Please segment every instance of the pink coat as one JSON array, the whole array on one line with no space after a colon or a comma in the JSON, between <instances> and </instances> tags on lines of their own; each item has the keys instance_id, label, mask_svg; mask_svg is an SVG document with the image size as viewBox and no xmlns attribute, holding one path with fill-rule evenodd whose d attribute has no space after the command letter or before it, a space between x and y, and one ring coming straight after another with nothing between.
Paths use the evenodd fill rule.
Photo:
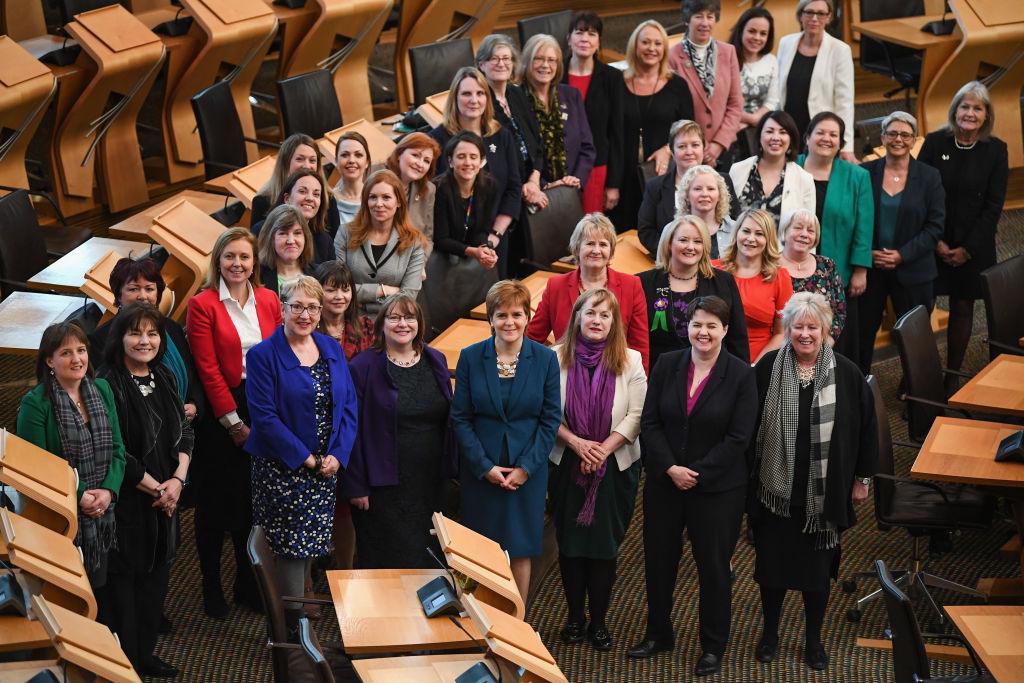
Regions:
<instances>
[{"instance_id":1,"label":"pink coat","mask_svg":"<svg viewBox=\"0 0 1024 683\"><path fill-rule=\"evenodd\" d=\"M669 51L669 65L672 71L682 77L690 89L694 108L694 120L703 127L707 142L717 142L726 150L735 142L738 131L743 127L740 119L744 104L740 83L738 62L734 45L716 40L717 51L715 81L712 97L709 99L682 42L677 43Z\"/></svg>"}]
</instances>

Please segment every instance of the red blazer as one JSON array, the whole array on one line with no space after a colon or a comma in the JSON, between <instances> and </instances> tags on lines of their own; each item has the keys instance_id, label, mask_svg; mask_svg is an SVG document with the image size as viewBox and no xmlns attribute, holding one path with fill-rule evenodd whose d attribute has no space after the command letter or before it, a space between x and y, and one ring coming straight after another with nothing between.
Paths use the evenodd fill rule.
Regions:
<instances>
[{"instance_id":1,"label":"red blazer","mask_svg":"<svg viewBox=\"0 0 1024 683\"><path fill-rule=\"evenodd\" d=\"M229 389L238 387L241 383L242 365L241 341L234 324L220 298L218 288L203 290L189 301L186 322L187 334L197 372L213 411L213 415L219 418L238 408ZM262 286L254 288L257 315L263 339L267 339L283 321L280 301L274 292Z\"/></svg>"},{"instance_id":2,"label":"red blazer","mask_svg":"<svg viewBox=\"0 0 1024 683\"><path fill-rule=\"evenodd\" d=\"M544 343L550 333L554 332L556 340L563 336L569 322L572 308L579 296L580 280L579 269L553 277L548 282L540 303L527 328L527 336L532 340ZM620 307L628 347L641 353L645 372L648 372L649 354L649 337L646 299L638 276L618 272L609 267L607 288L615 295Z\"/></svg>"},{"instance_id":3,"label":"red blazer","mask_svg":"<svg viewBox=\"0 0 1024 683\"><path fill-rule=\"evenodd\" d=\"M707 142L717 142L726 150L735 142L738 132L743 126L740 120L744 104L737 57L734 45L717 40L717 52L714 87L712 97L708 98L698 75L681 41L669 50L669 66L672 71L682 77L688 85L693 100L694 120L703 127Z\"/></svg>"}]
</instances>

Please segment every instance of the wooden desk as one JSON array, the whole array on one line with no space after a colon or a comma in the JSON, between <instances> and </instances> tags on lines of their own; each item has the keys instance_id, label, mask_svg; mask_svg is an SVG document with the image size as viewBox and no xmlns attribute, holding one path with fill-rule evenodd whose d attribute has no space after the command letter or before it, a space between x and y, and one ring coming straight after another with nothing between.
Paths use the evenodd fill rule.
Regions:
<instances>
[{"instance_id":1,"label":"wooden desk","mask_svg":"<svg viewBox=\"0 0 1024 683\"><path fill-rule=\"evenodd\" d=\"M1024 606L980 605L944 606L957 629L961 632L998 683L1010 683L1024 681Z\"/></svg>"},{"instance_id":2,"label":"wooden desk","mask_svg":"<svg viewBox=\"0 0 1024 683\"><path fill-rule=\"evenodd\" d=\"M353 668L364 683L395 683L399 681L417 681L417 683L451 683L469 668L479 662L485 663L494 675L498 675L494 665L479 654L443 654L437 655L363 659L356 659L352 661Z\"/></svg>"},{"instance_id":3,"label":"wooden desk","mask_svg":"<svg viewBox=\"0 0 1024 683\"><path fill-rule=\"evenodd\" d=\"M199 208L208 215L215 213L233 202L231 198L221 195L193 190L185 190L148 207L137 213L109 227L108 232L111 236L122 237L130 239L151 241L148 235L154 217L184 200L189 202Z\"/></svg>"},{"instance_id":4,"label":"wooden desk","mask_svg":"<svg viewBox=\"0 0 1024 683\"><path fill-rule=\"evenodd\" d=\"M327 572L327 579L337 615L341 637L348 654L395 653L476 647L484 642L469 618L460 618L460 623L475 639L470 638L446 617L428 619L424 615L415 591L430 580L446 574L443 570L395 569L372 570L336 570Z\"/></svg>"},{"instance_id":5,"label":"wooden desk","mask_svg":"<svg viewBox=\"0 0 1024 683\"><path fill-rule=\"evenodd\" d=\"M42 625L50 639L60 658L97 676L96 680L118 683L141 683L118 641L106 626L67 610L39 595L32 597L32 609ZM76 678L72 680L88 680Z\"/></svg>"},{"instance_id":6,"label":"wooden desk","mask_svg":"<svg viewBox=\"0 0 1024 683\"><path fill-rule=\"evenodd\" d=\"M942 19L941 14L932 16L915 16L855 23L851 26L853 31L872 38L923 51L923 61L918 92L922 94L926 92L933 79L962 40L962 34L956 29L951 35L939 36L920 30L927 22ZM925 98L919 95L917 99L917 117L920 131L928 132L941 126L945 120L929 121L925 105Z\"/></svg>"},{"instance_id":7,"label":"wooden desk","mask_svg":"<svg viewBox=\"0 0 1024 683\"><path fill-rule=\"evenodd\" d=\"M370 161L372 165L383 164L394 149L396 144L394 140L395 135L390 125L378 123L365 119L361 119L324 134L325 136L317 141L320 152L327 159L333 162L335 158L335 152L338 139L346 132L353 131L362 134L367 141L370 153Z\"/></svg>"},{"instance_id":8,"label":"wooden desk","mask_svg":"<svg viewBox=\"0 0 1024 683\"><path fill-rule=\"evenodd\" d=\"M14 615L1 615L0 620L0 652L6 652L47 647L51 645L50 639L40 622L31 620L26 617ZM2 669L0 669L0 681L6 681Z\"/></svg>"},{"instance_id":9,"label":"wooden desk","mask_svg":"<svg viewBox=\"0 0 1024 683\"><path fill-rule=\"evenodd\" d=\"M99 237L93 237L88 240L29 279L26 283L34 288L44 290L55 290L62 293L77 294L85 279L85 274L98 260L111 251L117 252L119 256L138 258L144 256L153 246L149 243Z\"/></svg>"},{"instance_id":10,"label":"wooden desk","mask_svg":"<svg viewBox=\"0 0 1024 683\"><path fill-rule=\"evenodd\" d=\"M36 357L43 331L51 324L62 321L87 302L86 298L31 292L14 292L0 303L0 353L30 356Z\"/></svg>"},{"instance_id":11,"label":"wooden desk","mask_svg":"<svg viewBox=\"0 0 1024 683\"><path fill-rule=\"evenodd\" d=\"M536 271L522 280L521 282L530 291L531 299L531 308L535 313L546 289L548 281L559 274L545 271ZM486 320L486 307L485 303L481 303L470 311L470 318L478 320Z\"/></svg>"},{"instance_id":12,"label":"wooden desk","mask_svg":"<svg viewBox=\"0 0 1024 683\"><path fill-rule=\"evenodd\" d=\"M56 79L47 66L39 61L9 36L0 36L0 128L11 131L11 137L4 140L5 149L0 150L0 184L9 186L25 188L29 187L25 164L27 148L47 109L47 105L55 94L57 87ZM39 10L40 6L36 4L34 9ZM19 22L11 22L15 27ZM22 6L21 11L28 9Z\"/></svg>"},{"instance_id":13,"label":"wooden desk","mask_svg":"<svg viewBox=\"0 0 1024 683\"><path fill-rule=\"evenodd\" d=\"M488 338L492 334L489 322L483 320L459 319L451 326L431 341L429 346L441 352L445 355L450 372L454 375L460 354L462 349L472 344Z\"/></svg>"},{"instance_id":14,"label":"wooden desk","mask_svg":"<svg viewBox=\"0 0 1024 683\"><path fill-rule=\"evenodd\" d=\"M25 683L42 671L48 671L56 676L57 680L61 680L61 671L56 660L39 660L4 663L0 664L0 681L7 683Z\"/></svg>"},{"instance_id":15,"label":"wooden desk","mask_svg":"<svg viewBox=\"0 0 1024 683\"><path fill-rule=\"evenodd\" d=\"M1024 356L1001 354L974 377L967 381L948 401L950 406L1016 416L1024 416Z\"/></svg>"},{"instance_id":16,"label":"wooden desk","mask_svg":"<svg viewBox=\"0 0 1024 683\"><path fill-rule=\"evenodd\" d=\"M637 230L629 230L618 235L615 252L609 265L613 269L620 272L634 275L654 267L654 261L639 241ZM576 269L576 264L574 260L564 260L560 259L549 264L555 271L565 273Z\"/></svg>"},{"instance_id":17,"label":"wooden desk","mask_svg":"<svg viewBox=\"0 0 1024 683\"><path fill-rule=\"evenodd\" d=\"M17 490L21 494L24 504L21 515L73 541L77 533L78 525L77 475L66 460L47 451L0 427L0 482Z\"/></svg>"}]
</instances>

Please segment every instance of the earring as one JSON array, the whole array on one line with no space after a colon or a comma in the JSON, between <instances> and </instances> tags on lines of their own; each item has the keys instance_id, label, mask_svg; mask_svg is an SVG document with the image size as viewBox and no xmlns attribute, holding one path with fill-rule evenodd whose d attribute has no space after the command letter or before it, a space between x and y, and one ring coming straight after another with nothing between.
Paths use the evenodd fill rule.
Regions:
<instances>
[{"instance_id":1,"label":"earring","mask_svg":"<svg viewBox=\"0 0 1024 683\"><path fill-rule=\"evenodd\" d=\"M49 370L49 374L52 376L54 376L54 371L52 367Z\"/></svg>"}]
</instances>

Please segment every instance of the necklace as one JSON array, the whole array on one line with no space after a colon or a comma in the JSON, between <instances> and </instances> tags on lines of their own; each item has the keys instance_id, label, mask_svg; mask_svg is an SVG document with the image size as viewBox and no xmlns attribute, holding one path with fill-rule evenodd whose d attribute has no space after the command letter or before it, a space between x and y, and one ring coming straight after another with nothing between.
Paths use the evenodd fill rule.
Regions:
<instances>
[{"instance_id":1,"label":"necklace","mask_svg":"<svg viewBox=\"0 0 1024 683\"><path fill-rule=\"evenodd\" d=\"M798 275L803 273L805 263L813 261L813 257L808 258L806 256L803 261L799 262L789 259L785 259L793 265L793 269Z\"/></svg>"},{"instance_id":2,"label":"necklace","mask_svg":"<svg viewBox=\"0 0 1024 683\"><path fill-rule=\"evenodd\" d=\"M400 367L410 367L414 365L418 362L419 358L419 353L414 353L411 359L407 361L399 360L392 356L390 352L388 352L387 357L390 362Z\"/></svg>"},{"instance_id":3,"label":"necklace","mask_svg":"<svg viewBox=\"0 0 1024 683\"><path fill-rule=\"evenodd\" d=\"M977 139L976 139L968 145L962 145L958 139L954 135L954 141L955 145L958 149L965 150L969 150L974 148L977 143Z\"/></svg>"},{"instance_id":4,"label":"necklace","mask_svg":"<svg viewBox=\"0 0 1024 683\"><path fill-rule=\"evenodd\" d=\"M156 386L155 379L151 373L146 376L140 377L133 375L131 375L143 397L147 397L155 391Z\"/></svg>"},{"instance_id":5,"label":"necklace","mask_svg":"<svg viewBox=\"0 0 1024 683\"><path fill-rule=\"evenodd\" d=\"M813 365L808 367L801 364L797 363L797 376L802 388L807 388L813 381L815 373L815 366Z\"/></svg>"},{"instance_id":6,"label":"necklace","mask_svg":"<svg viewBox=\"0 0 1024 683\"><path fill-rule=\"evenodd\" d=\"M505 362L499 359L497 361L497 369L499 378L515 378L519 357L519 353L517 353L514 359L509 362Z\"/></svg>"},{"instance_id":7,"label":"necklace","mask_svg":"<svg viewBox=\"0 0 1024 683\"><path fill-rule=\"evenodd\" d=\"M670 271L669 274L670 277L676 280L684 282L694 280L699 275L699 270L695 271L693 275L687 277L683 277L677 276Z\"/></svg>"}]
</instances>

